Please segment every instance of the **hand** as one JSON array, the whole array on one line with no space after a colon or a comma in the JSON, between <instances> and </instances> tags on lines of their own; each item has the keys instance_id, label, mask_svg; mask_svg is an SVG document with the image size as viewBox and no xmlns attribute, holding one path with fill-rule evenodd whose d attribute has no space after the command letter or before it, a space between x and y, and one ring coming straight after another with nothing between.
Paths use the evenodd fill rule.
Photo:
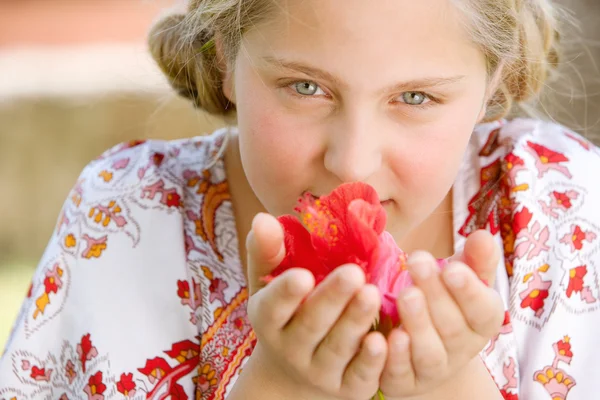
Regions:
<instances>
[{"instance_id":1,"label":"hand","mask_svg":"<svg viewBox=\"0 0 600 400\"><path fill-rule=\"evenodd\" d=\"M257 345L251 357L254 365L259 365L275 385L287 387L283 393L293 393L296 398L325 399L337 398L365 400L374 395L379 385L379 379L387 354L386 340L380 332L369 332L378 314L380 302L380 296L375 286L365 284L365 277L360 267L351 265L339 267L315 288L313 275L305 269L292 269L275 278L265 287L260 278L266 276L279 264L285 253L282 228L274 217L260 213L254 220L252 230L247 240L249 281L251 295L248 306L249 317L258 339Z\"/></svg>"},{"instance_id":2,"label":"hand","mask_svg":"<svg viewBox=\"0 0 600 400\"><path fill-rule=\"evenodd\" d=\"M467 240L463 254L455 256L443 271L439 273L434 257L424 252L416 252L408 261L408 268L416 285L401 293L398 300L398 307L402 320L402 327L394 329L388 337L388 358L381 379L381 389L387 400L412 397L432 392L474 361L484 346L499 330L503 321L504 307L499 295L492 287L500 255L500 249L490 234L483 230L472 234ZM489 282L490 287L481 281L482 277Z\"/></svg>"}]
</instances>

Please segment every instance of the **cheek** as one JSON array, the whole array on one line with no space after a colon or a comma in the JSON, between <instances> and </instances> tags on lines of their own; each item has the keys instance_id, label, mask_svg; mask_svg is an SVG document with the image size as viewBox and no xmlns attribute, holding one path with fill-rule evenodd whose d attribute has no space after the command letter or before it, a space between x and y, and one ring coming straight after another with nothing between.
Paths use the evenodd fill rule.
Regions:
<instances>
[{"instance_id":1,"label":"cheek","mask_svg":"<svg viewBox=\"0 0 600 400\"><path fill-rule=\"evenodd\" d=\"M463 159L466 147L473 131L475 118L457 118L449 116L428 125L417 132L411 139L411 143L404 147L404 151L390 155L390 165L392 170L401 186L402 193L399 193L406 208L411 209L418 214L431 212L444 198L452 186Z\"/></svg>"},{"instance_id":2,"label":"cheek","mask_svg":"<svg viewBox=\"0 0 600 400\"><path fill-rule=\"evenodd\" d=\"M311 155L310 145L304 138L309 136L303 134L295 119L289 118L278 109L277 100L270 90L261 83L255 83L256 78L249 76L236 86L236 97L239 105L237 113L241 156L244 170L250 185L258 198L268 211L277 215L290 212L301 192L309 187L305 186L310 182L313 174L309 166Z\"/></svg>"}]
</instances>

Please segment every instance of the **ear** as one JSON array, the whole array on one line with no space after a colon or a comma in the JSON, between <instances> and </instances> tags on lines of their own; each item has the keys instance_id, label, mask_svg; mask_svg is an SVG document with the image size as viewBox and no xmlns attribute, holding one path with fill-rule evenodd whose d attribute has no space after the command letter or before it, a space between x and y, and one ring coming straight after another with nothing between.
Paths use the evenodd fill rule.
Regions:
<instances>
[{"instance_id":1,"label":"ear","mask_svg":"<svg viewBox=\"0 0 600 400\"><path fill-rule=\"evenodd\" d=\"M215 39L216 60L218 65L219 71L221 71L222 87L223 95L233 104L235 104L234 76L233 65L233 60L228 60L225 54L222 37L219 35L215 35L214 41Z\"/></svg>"},{"instance_id":2,"label":"ear","mask_svg":"<svg viewBox=\"0 0 600 400\"><path fill-rule=\"evenodd\" d=\"M478 123L484 119L487 111L487 106L494 95L498 89L502 81L503 74L505 66L505 62L501 61L489 82L487 86L484 101L479 115L477 121Z\"/></svg>"}]
</instances>

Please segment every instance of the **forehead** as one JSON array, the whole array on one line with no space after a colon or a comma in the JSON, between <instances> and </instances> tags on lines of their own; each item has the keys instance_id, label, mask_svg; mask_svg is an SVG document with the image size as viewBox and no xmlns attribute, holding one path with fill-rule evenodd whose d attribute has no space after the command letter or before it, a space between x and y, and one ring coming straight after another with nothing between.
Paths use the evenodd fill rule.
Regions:
<instances>
[{"instance_id":1,"label":"forehead","mask_svg":"<svg viewBox=\"0 0 600 400\"><path fill-rule=\"evenodd\" d=\"M344 64L348 66L363 64L377 65L380 72L388 65L397 73L412 72L416 68L437 70L443 64L450 66L474 61L478 56L476 48L466 33L464 16L451 4L450 0L273 0L277 9L276 15L248 32L246 39L263 53L280 57L307 57L332 67Z\"/></svg>"}]
</instances>

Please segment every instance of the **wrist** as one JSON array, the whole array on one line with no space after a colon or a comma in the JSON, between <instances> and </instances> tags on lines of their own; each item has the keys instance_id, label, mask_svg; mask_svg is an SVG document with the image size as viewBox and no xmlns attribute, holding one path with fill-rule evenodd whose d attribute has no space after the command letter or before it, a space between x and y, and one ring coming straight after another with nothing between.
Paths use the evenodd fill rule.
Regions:
<instances>
[{"instance_id":1,"label":"wrist","mask_svg":"<svg viewBox=\"0 0 600 400\"><path fill-rule=\"evenodd\" d=\"M255 399L266 400L278 400L282 399L299 400L309 400L318 399L313 393L309 393L308 387L297 382L292 378L281 368L271 362L265 355L264 349L257 343L255 349L245 365L232 390L227 400L251 400Z\"/></svg>"},{"instance_id":2,"label":"wrist","mask_svg":"<svg viewBox=\"0 0 600 400\"><path fill-rule=\"evenodd\" d=\"M404 398L401 400L462 400L471 399L494 400L502 400L502 395L480 356L478 355L471 361L440 385L430 392L412 397Z\"/></svg>"}]
</instances>

